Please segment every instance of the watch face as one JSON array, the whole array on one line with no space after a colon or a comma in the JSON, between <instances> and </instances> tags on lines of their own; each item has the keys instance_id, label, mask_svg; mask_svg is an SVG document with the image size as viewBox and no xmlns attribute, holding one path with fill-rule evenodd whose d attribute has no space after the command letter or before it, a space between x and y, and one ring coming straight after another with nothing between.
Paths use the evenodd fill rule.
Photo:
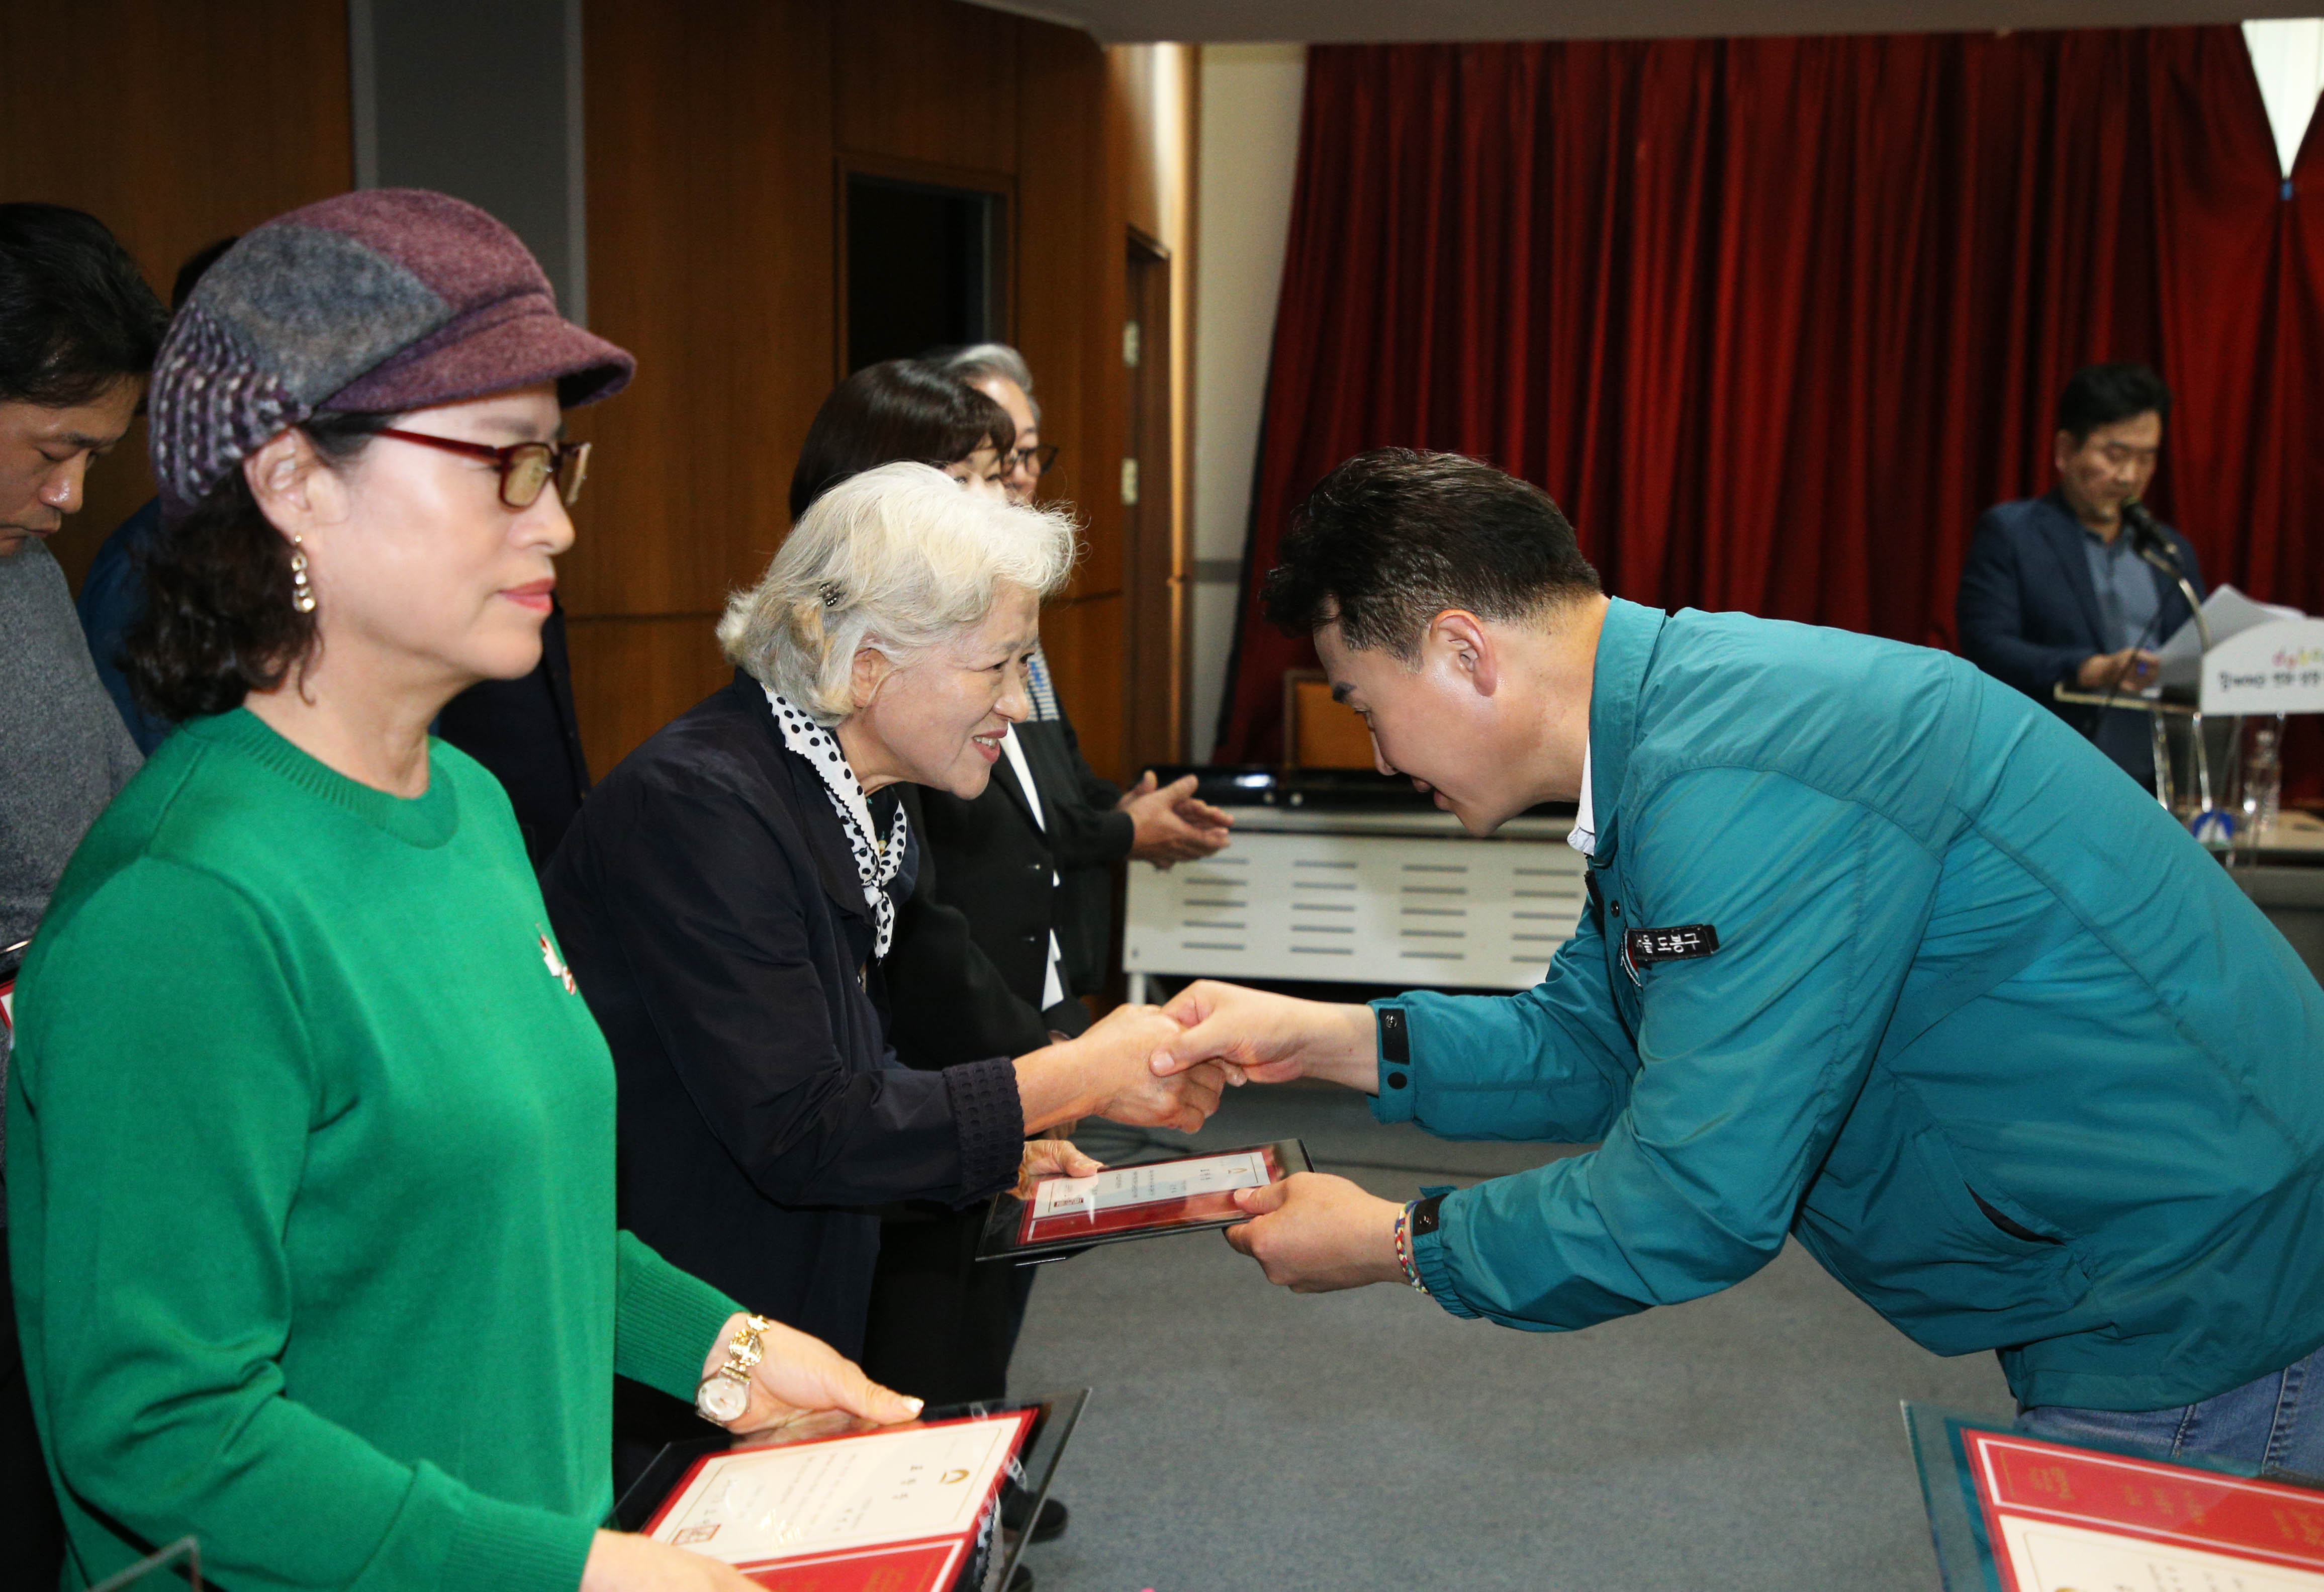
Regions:
<instances>
[{"instance_id":1,"label":"watch face","mask_svg":"<svg viewBox=\"0 0 2324 1592\"><path fill-rule=\"evenodd\" d=\"M697 1410L705 1418L723 1426L741 1418L747 1411L750 1400L748 1385L723 1374L714 1374L699 1385L696 1400Z\"/></svg>"}]
</instances>

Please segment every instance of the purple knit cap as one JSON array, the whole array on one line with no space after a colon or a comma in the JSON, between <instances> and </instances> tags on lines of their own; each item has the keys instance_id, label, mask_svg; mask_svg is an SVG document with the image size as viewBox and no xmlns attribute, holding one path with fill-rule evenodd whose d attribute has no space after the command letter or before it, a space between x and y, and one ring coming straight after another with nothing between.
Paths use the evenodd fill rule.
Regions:
<instances>
[{"instance_id":1,"label":"purple knit cap","mask_svg":"<svg viewBox=\"0 0 2324 1592\"><path fill-rule=\"evenodd\" d=\"M417 189L367 189L340 196L281 216L247 233L206 272L171 327L156 361L148 398L150 453L167 520L180 521L257 447L321 410L369 413L404 412L554 380L567 409L607 398L627 383L635 367L632 354L561 317L546 276L513 232L481 209L440 193Z\"/></svg>"}]
</instances>

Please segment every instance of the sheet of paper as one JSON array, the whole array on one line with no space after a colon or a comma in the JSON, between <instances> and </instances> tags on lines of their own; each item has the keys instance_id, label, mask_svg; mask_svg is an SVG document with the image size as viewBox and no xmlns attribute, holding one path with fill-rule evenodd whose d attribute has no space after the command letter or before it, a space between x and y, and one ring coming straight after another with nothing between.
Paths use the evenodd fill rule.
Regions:
<instances>
[{"instance_id":1,"label":"sheet of paper","mask_svg":"<svg viewBox=\"0 0 2324 1592\"><path fill-rule=\"evenodd\" d=\"M734 1564L760 1563L837 1549L971 1533L1028 1417L1012 1414L783 1447L739 1450L706 1460L649 1532L655 1539Z\"/></svg>"},{"instance_id":2,"label":"sheet of paper","mask_svg":"<svg viewBox=\"0 0 2324 1592\"><path fill-rule=\"evenodd\" d=\"M1038 1221L1063 1216L1093 1215L1102 1211L1264 1186L1271 1180L1262 1152L1246 1151L1224 1155L1119 1169L1080 1179L1049 1179L1038 1186L1033 1203L1032 1218Z\"/></svg>"},{"instance_id":3,"label":"sheet of paper","mask_svg":"<svg viewBox=\"0 0 2324 1592\"><path fill-rule=\"evenodd\" d=\"M2214 646L2260 623L2305 617L2298 608L2257 602L2228 584L2219 584L2206 598L2201 607ZM2174 684L2182 672L2190 679L2201 651L2200 634L2190 617L2156 653ZM2170 670L2167 667L2175 663L2187 665L2183 670Z\"/></svg>"},{"instance_id":4,"label":"sheet of paper","mask_svg":"<svg viewBox=\"0 0 2324 1592\"><path fill-rule=\"evenodd\" d=\"M2003 1514L2002 1528L2018 1592L2317 1592L2324 1587L2324 1574L2254 1563L2248 1559L2230 1558L2186 1546L2149 1542L2053 1522Z\"/></svg>"}]
</instances>

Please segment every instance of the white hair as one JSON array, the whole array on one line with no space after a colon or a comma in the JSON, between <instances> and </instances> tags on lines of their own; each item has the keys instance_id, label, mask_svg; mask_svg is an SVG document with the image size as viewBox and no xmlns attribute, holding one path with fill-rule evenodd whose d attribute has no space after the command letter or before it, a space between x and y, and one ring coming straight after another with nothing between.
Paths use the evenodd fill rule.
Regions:
<instances>
[{"instance_id":1,"label":"white hair","mask_svg":"<svg viewBox=\"0 0 2324 1592\"><path fill-rule=\"evenodd\" d=\"M828 728L853 713L852 660L866 646L900 663L984 622L1004 586L1047 599L1064 585L1078 550L1075 524L1068 515L969 492L955 479L923 464L898 463L870 469L831 488L808 506L754 588L732 595L716 631L727 658Z\"/></svg>"},{"instance_id":2,"label":"white hair","mask_svg":"<svg viewBox=\"0 0 2324 1592\"><path fill-rule=\"evenodd\" d=\"M1002 343L990 342L966 346L945 358L941 366L945 374L972 386L995 377L1011 382L1022 391L1038 426L1041 411L1029 366L1019 350Z\"/></svg>"}]
</instances>

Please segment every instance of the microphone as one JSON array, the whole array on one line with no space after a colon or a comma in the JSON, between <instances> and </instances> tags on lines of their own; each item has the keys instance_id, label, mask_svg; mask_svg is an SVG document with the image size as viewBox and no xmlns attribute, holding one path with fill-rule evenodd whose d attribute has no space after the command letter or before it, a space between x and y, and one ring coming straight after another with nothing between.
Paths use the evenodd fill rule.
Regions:
<instances>
[{"instance_id":1,"label":"microphone","mask_svg":"<svg viewBox=\"0 0 2324 1592\"><path fill-rule=\"evenodd\" d=\"M2159 524L2140 502L2134 500L2125 503L2120 511L2122 520L2131 535L2133 549L2137 556L2150 562L2159 558L2167 561L2172 574L2181 573L2176 545L2163 533Z\"/></svg>"}]
</instances>

